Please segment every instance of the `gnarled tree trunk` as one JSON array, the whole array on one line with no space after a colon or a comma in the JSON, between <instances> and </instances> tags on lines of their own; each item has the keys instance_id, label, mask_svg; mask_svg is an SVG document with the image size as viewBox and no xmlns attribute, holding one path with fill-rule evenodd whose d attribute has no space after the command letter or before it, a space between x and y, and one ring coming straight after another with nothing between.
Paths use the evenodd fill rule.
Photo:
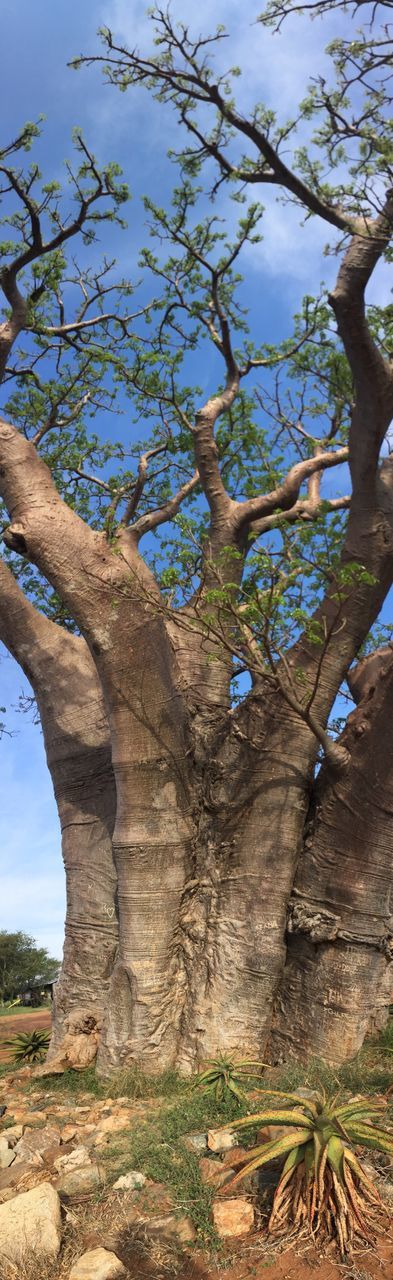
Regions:
<instances>
[{"instance_id":1,"label":"gnarled tree trunk","mask_svg":"<svg viewBox=\"0 0 393 1280\"><path fill-rule=\"evenodd\" d=\"M271 1049L286 1058L290 1053L298 1058L312 1054L338 1063L356 1054L368 1032L384 1024L393 995L393 926L392 903L393 832L393 761L391 749L391 730L393 711L393 659L391 650L360 663L352 684L360 698L357 709L350 715L341 740L350 752L350 765L340 778L333 779L324 768L315 786L307 832L289 906L287 961L278 997Z\"/></svg>"},{"instance_id":2,"label":"gnarled tree trunk","mask_svg":"<svg viewBox=\"0 0 393 1280\"><path fill-rule=\"evenodd\" d=\"M102 693L95 668L84 640L69 633L40 614L26 599L6 565L0 560L0 637L23 669L35 694L43 732L47 761L54 789L60 822L67 897L63 962L54 994L52 1038L48 1058L51 1068L63 1060L64 1038L68 1037L68 1065L79 1065L74 1035L82 1030L85 1061L95 1056L99 1032L105 1014L110 980L118 939L116 874L112 854L112 836L116 802L108 727Z\"/></svg>"}]
</instances>

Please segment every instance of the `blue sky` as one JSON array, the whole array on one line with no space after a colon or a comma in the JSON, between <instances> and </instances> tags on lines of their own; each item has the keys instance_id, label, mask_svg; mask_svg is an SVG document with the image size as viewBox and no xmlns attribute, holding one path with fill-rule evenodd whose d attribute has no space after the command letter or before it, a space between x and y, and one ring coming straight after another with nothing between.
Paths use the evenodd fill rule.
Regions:
<instances>
[{"instance_id":1,"label":"blue sky","mask_svg":"<svg viewBox=\"0 0 393 1280\"><path fill-rule=\"evenodd\" d=\"M142 0L85 0L77 6L68 0L2 0L2 138L6 144L25 122L43 113L47 118L36 156L47 177L61 180L64 157L71 155L71 127L79 125L101 161L116 158L123 166L134 197L129 211L130 231L121 237L113 233L113 250L122 249L121 272L135 277L138 250L143 240L142 194L146 192L162 201L175 178L166 158L167 149L178 141L172 112L153 102L142 88L124 95L103 84L98 67L76 73L67 68L67 61L78 53L98 50L96 31L99 24L109 25L122 41L146 50L151 42L151 29ZM21 692L27 690L27 682L13 660L3 654L0 665L0 702L7 705L7 727L13 731L0 742L3 794L0 815L0 864L2 881L0 928L27 930L55 955L61 956L64 912L64 884L57 817L39 727L15 709ZM237 83L239 103L246 109L256 100L279 105L284 116L294 114L309 74L325 70L324 44L337 33L338 21L334 14L324 25L292 20L274 43L255 22L263 0L199 0L197 7L188 0L173 0L173 14L189 22L193 31L197 12L199 30L207 31L224 22L233 39L219 53L225 63L242 65L244 75ZM249 248L249 303L261 309L268 327L260 337L268 342L290 330L291 316L304 291L317 291L321 278L329 283L335 264L321 255L327 232L315 219L302 231L296 211L276 204L273 193L262 193L266 207L263 244ZM384 268L378 268L371 295L375 301L387 300Z\"/></svg>"}]
</instances>

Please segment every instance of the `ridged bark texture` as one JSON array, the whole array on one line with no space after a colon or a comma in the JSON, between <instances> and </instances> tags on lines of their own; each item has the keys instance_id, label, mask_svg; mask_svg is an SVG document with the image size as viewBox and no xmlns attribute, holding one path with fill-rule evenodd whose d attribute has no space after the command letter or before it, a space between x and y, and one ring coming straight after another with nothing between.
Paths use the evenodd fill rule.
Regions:
<instances>
[{"instance_id":1,"label":"ridged bark texture","mask_svg":"<svg viewBox=\"0 0 393 1280\"><path fill-rule=\"evenodd\" d=\"M337 1064L357 1053L367 1033L382 1026L393 998L393 925L392 902L393 838L393 760L391 750L391 728L393 712L393 664L392 657L368 683L358 707L350 716L341 739L352 754L349 769L334 781L323 772L316 789L308 829L289 907L287 961L277 1005L270 1049L274 1056L303 1058L314 1054Z\"/></svg>"},{"instance_id":2,"label":"ridged bark texture","mask_svg":"<svg viewBox=\"0 0 393 1280\"><path fill-rule=\"evenodd\" d=\"M102 692L94 665L84 639L70 634L41 615L24 596L7 567L0 560L0 637L23 669L36 697L43 733L47 761L54 789L61 830L67 901L63 961L54 996L53 1031L48 1061L60 1055L65 1034L83 1025L82 1036L92 1038L91 1053L95 1054L98 1032L103 1020L118 936L116 877L112 851L112 835L115 817L116 795L111 759L109 732Z\"/></svg>"}]
</instances>

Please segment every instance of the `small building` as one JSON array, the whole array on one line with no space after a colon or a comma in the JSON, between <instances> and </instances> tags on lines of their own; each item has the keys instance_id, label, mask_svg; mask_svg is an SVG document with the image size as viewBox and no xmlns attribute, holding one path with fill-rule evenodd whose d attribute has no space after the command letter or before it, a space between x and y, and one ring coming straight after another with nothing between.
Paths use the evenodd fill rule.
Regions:
<instances>
[{"instance_id":1,"label":"small building","mask_svg":"<svg viewBox=\"0 0 393 1280\"><path fill-rule=\"evenodd\" d=\"M53 1000L53 989L58 979L60 971L60 966L55 978L50 981L42 982L39 978L34 982L27 985L19 994L19 998L22 1005L28 1007L38 1007L49 999Z\"/></svg>"}]
</instances>

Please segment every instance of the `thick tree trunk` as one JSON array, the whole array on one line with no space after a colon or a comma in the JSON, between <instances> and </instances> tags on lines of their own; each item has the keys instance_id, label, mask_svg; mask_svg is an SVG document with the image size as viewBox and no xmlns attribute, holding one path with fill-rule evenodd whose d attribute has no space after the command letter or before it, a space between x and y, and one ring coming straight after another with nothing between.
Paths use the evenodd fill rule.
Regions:
<instances>
[{"instance_id":1,"label":"thick tree trunk","mask_svg":"<svg viewBox=\"0 0 393 1280\"><path fill-rule=\"evenodd\" d=\"M111 654L115 676L112 682L111 713L113 763L116 778L118 802L113 844L117 872L120 932L118 957L111 981L107 1026L99 1052L99 1067L102 1072L136 1059L142 1061L146 1070L157 1071L176 1063L184 996L184 980L178 952L178 921L181 898L190 875L192 826L187 763L187 739L181 700L174 683L170 650L161 620L147 616L141 599L140 622L132 624L132 613Z\"/></svg>"},{"instance_id":2,"label":"thick tree trunk","mask_svg":"<svg viewBox=\"0 0 393 1280\"><path fill-rule=\"evenodd\" d=\"M61 824L62 848L66 879L66 912L63 962L54 997L54 1032L49 1059L61 1049L64 1030L91 1036L91 1053L94 1057L100 1031L106 1014L110 980L118 943L117 880L112 848L112 838L116 807L116 792L112 766L109 734L102 693L94 666L85 642L81 639L61 633L61 642L54 657L53 669L49 676L47 671L37 696L49 768L51 775ZM50 702L52 679L54 683L54 702Z\"/></svg>"},{"instance_id":3,"label":"thick tree trunk","mask_svg":"<svg viewBox=\"0 0 393 1280\"><path fill-rule=\"evenodd\" d=\"M99 1066L103 1072L136 1060L152 1071L175 1065L188 1070L220 1048L264 1056L284 962L286 910L301 844L317 748L316 737L279 688L263 684L236 713L228 709L229 670L220 665L218 682L202 677L211 664L211 645L201 641L202 667L197 666L194 639L191 666L200 682L187 693L182 687L165 624L158 589L138 553L133 533L120 528L114 543L86 527L61 500L34 449L8 423L1 424L2 487L13 521L7 534L7 544L30 555L65 600L89 644L103 688L110 727L117 805L113 845L117 872L120 931L118 954L111 981L106 1028L100 1045ZM342 563L357 559L369 574L350 583L338 604L335 583L318 613L327 625L326 651L304 639L288 656L287 669L302 667L306 683L315 688L315 709L323 726L342 679L379 610L392 576L393 543L390 486L383 481L376 488L362 523L358 509L350 519Z\"/></svg>"},{"instance_id":4,"label":"thick tree trunk","mask_svg":"<svg viewBox=\"0 0 393 1280\"><path fill-rule=\"evenodd\" d=\"M82 1029L85 1056L94 1056L97 1045L97 1032L103 1020L118 937L116 879L111 840L114 822L116 797L111 760L109 734L102 693L94 665L85 642L52 623L38 612L23 595L6 566L0 560L0 637L22 667L33 689L39 710L48 765L54 788L61 829L67 900L63 962L59 979L55 987L53 1030L48 1062L61 1058L65 1035ZM74 1047L68 1040L69 1059Z\"/></svg>"},{"instance_id":5,"label":"thick tree trunk","mask_svg":"<svg viewBox=\"0 0 393 1280\"><path fill-rule=\"evenodd\" d=\"M392 901L393 839L393 762L391 750L391 728L393 712L393 663L391 653L377 672L375 659L370 660L370 680L363 681L361 702L350 716L341 739L352 755L348 770L335 781L324 772L316 785L306 838L289 906L287 963L277 1004L271 1048L274 1055L304 1057L315 1055L337 1063L355 1054L369 1031L383 1024L393 997L393 926Z\"/></svg>"}]
</instances>

